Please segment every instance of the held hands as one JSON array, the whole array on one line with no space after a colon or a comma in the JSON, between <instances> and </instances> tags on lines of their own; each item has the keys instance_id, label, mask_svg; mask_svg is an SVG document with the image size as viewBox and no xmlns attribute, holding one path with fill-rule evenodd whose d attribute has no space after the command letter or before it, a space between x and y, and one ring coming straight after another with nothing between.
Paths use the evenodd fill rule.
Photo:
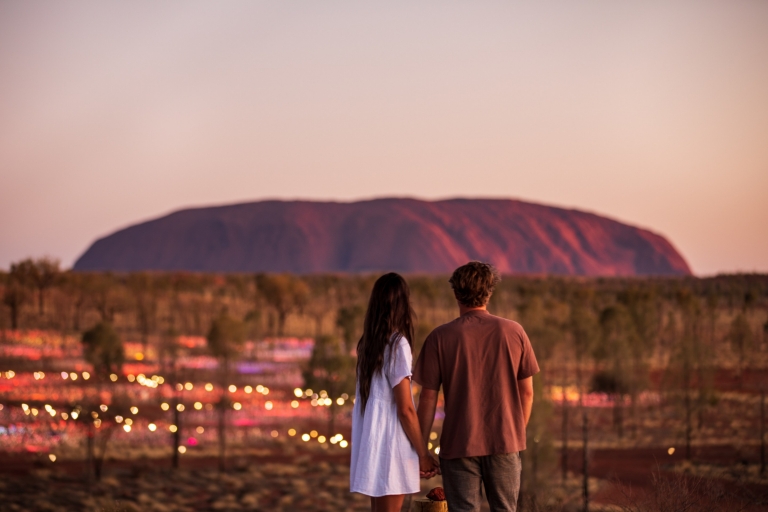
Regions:
<instances>
[{"instance_id":1,"label":"held hands","mask_svg":"<svg viewBox=\"0 0 768 512\"><path fill-rule=\"evenodd\" d=\"M419 457L419 461L420 477L425 479L429 479L433 478L436 474L441 474L440 467L438 461L432 456L428 454Z\"/></svg>"}]
</instances>

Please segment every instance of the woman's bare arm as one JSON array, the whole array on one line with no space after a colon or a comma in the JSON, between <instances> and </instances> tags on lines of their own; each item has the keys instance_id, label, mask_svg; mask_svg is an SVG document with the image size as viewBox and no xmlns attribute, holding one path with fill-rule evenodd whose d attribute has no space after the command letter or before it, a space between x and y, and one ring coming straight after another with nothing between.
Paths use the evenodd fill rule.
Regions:
<instances>
[{"instance_id":1,"label":"woman's bare arm","mask_svg":"<svg viewBox=\"0 0 768 512\"><path fill-rule=\"evenodd\" d=\"M408 438L419 456L419 465L422 476L432 477L437 472L437 461L430 455L425 442L423 439L411 393L410 378L406 377L398 384L393 389L397 407L398 418Z\"/></svg>"}]
</instances>

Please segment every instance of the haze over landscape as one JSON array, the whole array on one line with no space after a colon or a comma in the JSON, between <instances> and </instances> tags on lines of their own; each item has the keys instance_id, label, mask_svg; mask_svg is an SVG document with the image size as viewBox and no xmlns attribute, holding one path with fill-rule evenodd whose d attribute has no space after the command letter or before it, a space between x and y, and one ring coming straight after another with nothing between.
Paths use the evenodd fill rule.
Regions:
<instances>
[{"instance_id":1,"label":"haze over landscape","mask_svg":"<svg viewBox=\"0 0 768 512\"><path fill-rule=\"evenodd\" d=\"M453 197L510 198L593 212L662 234L680 250L695 274L768 270L768 203L763 199L768 188L768 4L762 1L621 2L459 5L393 2L377 5L206 2L56 3L2 2L0 10L0 269L24 257L52 255L69 268L93 241L120 228L182 208L270 199L354 200L396 196L435 200Z\"/></svg>"},{"instance_id":2,"label":"haze over landscape","mask_svg":"<svg viewBox=\"0 0 768 512\"><path fill-rule=\"evenodd\" d=\"M452 467L456 444L483 456L483 479L504 466L504 494L516 487L513 466L521 465L517 509L531 512L631 511L762 512L768 509L768 83L768 0L598 0L526 2L319 2L151 0L2 0L0 12L0 510L365 512L381 506L349 485L361 475L395 493L394 481L415 478L407 443ZM462 490L436 474L405 494L401 511L442 512ZM366 367L375 377L360 433ZM418 425L409 409L409 345L415 363L412 390ZM483 265L460 266L471 260L491 262L503 275L500 281ZM367 458L383 470L372 475L355 462Z\"/></svg>"}]
</instances>

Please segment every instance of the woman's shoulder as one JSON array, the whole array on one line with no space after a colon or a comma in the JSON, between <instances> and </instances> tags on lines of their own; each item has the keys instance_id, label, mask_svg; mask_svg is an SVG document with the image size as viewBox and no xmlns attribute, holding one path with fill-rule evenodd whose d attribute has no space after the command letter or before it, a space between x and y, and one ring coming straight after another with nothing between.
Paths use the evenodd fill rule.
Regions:
<instances>
[{"instance_id":1,"label":"woman's shoulder","mask_svg":"<svg viewBox=\"0 0 768 512\"><path fill-rule=\"evenodd\" d=\"M392 335L392 343L396 343L396 348L401 350L405 349L409 351L411 350L411 346L408 339L403 335L401 335L397 332Z\"/></svg>"}]
</instances>

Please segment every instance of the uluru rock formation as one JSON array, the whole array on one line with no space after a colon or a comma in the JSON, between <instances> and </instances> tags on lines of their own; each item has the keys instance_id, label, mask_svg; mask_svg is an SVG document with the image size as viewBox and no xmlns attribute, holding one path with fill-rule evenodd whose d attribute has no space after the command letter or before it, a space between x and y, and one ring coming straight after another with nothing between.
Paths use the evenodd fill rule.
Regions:
<instances>
[{"instance_id":1,"label":"uluru rock formation","mask_svg":"<svg viewBox=\"0 0 768 512\"><path fill-rule=\"evenodd\" d=\"M622 276L639 275L687 275L692 272L683 258L666 239L657 234L590 213L512 200L460 199L437 201L390 198L356 202L265 201L223 206L187 209L123 229L96 241L75 263L74 270L109 270L113 271L170 270L232 272L289 272L298 273L392 271L419 273L449 273L457 266L473 259L491 262L503 273Z\"/></svg>"}]
</instances>

